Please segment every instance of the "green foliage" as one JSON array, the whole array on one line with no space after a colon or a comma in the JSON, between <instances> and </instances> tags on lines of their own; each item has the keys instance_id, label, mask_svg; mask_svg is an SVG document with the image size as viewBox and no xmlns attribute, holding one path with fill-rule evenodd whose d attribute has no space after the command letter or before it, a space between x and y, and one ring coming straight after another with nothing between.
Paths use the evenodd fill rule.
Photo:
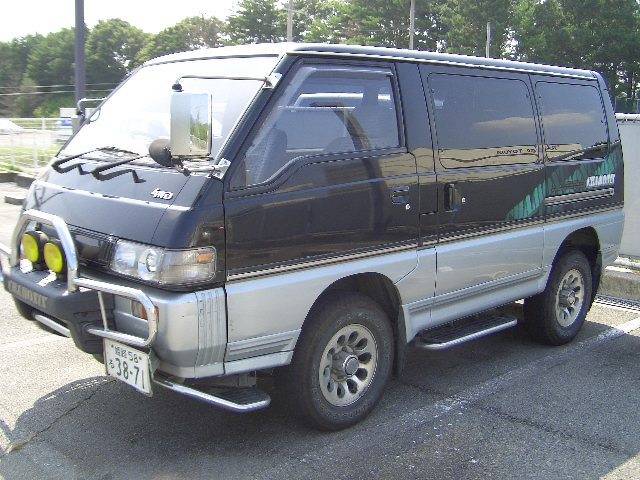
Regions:
<instances>
[{"instance_id":1,"label":"green foliage","mask_svg":"<svg viewBox=\"0 0 640 480\"><path fill-rule=\"evenodd\" d=\"M75 98L73 93L66 93L64 94L59 94L43 95L44 99L33 110L33 117L58 117L61 107L67 107L75 105Z\"/></svg>"},{"instance_id":2,"label":"green foliage","mask_svg":"<svg viewBox=\"0 0 640 480\"><path fill-rule=\"evenodd\" d=\"M1 93L17 93L25 90L21 88L24 84L28 87L35 84L30 80L26 78L25 72L29 56L33 50L45 38L40 35L31 35L6 42L0 42L0 79ZM26 98L19 96L0 96L0 116L12 116L20 109L30 113L29 105L32 103L37 103L37 98Z\"/></svg>"},{"instance_id":3,"label":"green foliage","mask_svg":"<svg viewBox=\"0 0 640 480\"><path fill-rule=\"evenodd\" d=\"M350 0L344 14L343 25L347 43L402 48L409 48L409 0ZM421 50L436 50L438 46L438 41L442 34L443 25L438 14L442 0L416 0L416 7L414 48Z\"/></svg>"},{"instance_id":4,"label":"green foliage","mask_svg":"<svg viewBox=\"0 0 640 480\"><path fill-rule=\"evenodd\" d=\"M487 22L491 23L492 32L491 57L502 57L507 53L506 44L508 37L508 29L510 25L512 6L513 0L450 0L439 5L439 13L445 26L446 32L444 36L447 51L454 53L481 56L485 56Z\"/></svg>"},{"instance_id":5,"label":"green foliage","mask_svg":"<svg viewBox=\"0 0 640 480\"><path fill-rule=\"evenodd\" d=\"M118 83L132 70L136 57L147 41L150 36L138 28L131 25L127 22L119 19L112 19L100 22L88 33L86 44L86 54L87 78L89 83Z\"/></svg>"},{"instance_id":6,"label":"green foliage","mask_svg":"<svg viewBox=\"0 0 640 480\"><path fill-rule=\"evenodd\" d=\"M167 28L163 30L156 35L152 36L140 52L136 60L138 64L153 58L163 55L184 51L207 47L218 47L223 45L221 34L223 26L223 22L215 17L200 17L196 16L186 18L175 25Z\"/></svg>"},{"instance_id":7,"label":"green foliage","mask_svg":"<svg viewBox=\"0 0 640 480\"><path fill-rule=\"evenodd\" d=\"M598 70L606 75L618 94L624 94L631 99L636 93L640 59L637 54L640 48L640 10L636 0L548 0L544 2L533 0L520 0L517 4L514 13L513 25L515 49L516 55L523 60L540 62Z\"/></svg>"},{"instance_id":8,"label":"green foliage","mask_svg":"<svg viewBox=\"0 0 640 480\"><path fill-rule=\"evenodd\" d=\"M416 0L416 16L415 49L484 55L487 21L493 26L491 56L599 70L607 76L617 95L630 101L638 96L637 87L640 74L640 0ZM117 83L136 66L154 57L182 51L233 44L283 41L286 36L286 0L239 0L235 11L226 22L213 17L188 17L153 36L119 19L102 21L88 31L86 46L88 83ZM406 48L409 42L409 0L292 0L294 12L294 41L362 44ZM35 35L0 43L0 93L50 91L57 88L37 87L43 85L67 85L69 91L73 83L74 29L64 29L44 36ZM56 115L59 107L73 105L73 94L51 94L37 95L0 95L0 116Z\"/></svg>"},{"instance_id":9,"label":"green foliage","mask_svg":"<svg viewBox=\"0 0 640 480\"><path fill-rule=\"evenodd\" d=\"M73 84L74 76L73 68L74 60L74 30L69 28L49 34L36 44L29 54L26 69L26 75L38 85L69 84Z\"/></svg>"},{"instance_id":10,"label":"green foliage","mask_svg":"<svg viewBox=\"0 0 640 480\"><path fill-rule=\"evenodd\" d=\"M227 23L226 32L231 44L243 44L273 42L283 41L286 37L286 13L278 4L275 0L240 0L237 10L234 14L230 16Z\"/></svg>"},{"instance_id":11,"label":"green foliage","mask_svg":"<svg viewBox=\"0 0 640 480\"><path fill-rule=\"evenodd\" d=\"M293 4L294 13L293 22L293 36L294 41L314 42L323 43L341 43L346 41L347 37L347 30L344 26L348 15L350 6L343 0L296 0Z\"/></svg>"}]
</instances>

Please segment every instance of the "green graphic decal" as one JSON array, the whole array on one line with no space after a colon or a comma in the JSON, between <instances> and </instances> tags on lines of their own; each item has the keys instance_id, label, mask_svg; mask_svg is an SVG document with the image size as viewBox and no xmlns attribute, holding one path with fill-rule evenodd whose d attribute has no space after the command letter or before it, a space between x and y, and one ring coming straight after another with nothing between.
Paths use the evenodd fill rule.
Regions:
<instances>
[{"instance_id":1,"label":"green graphic decal","mask_svg":"<svg viewBox=\"0 0 640 480\"><path fill-rule=\"evenodd\" d=\"M552 174L547 177L546 181L536 186L532 192L528 194L507 213L506 220L510 221L521 220L542 214L542 210L544 206L544 199L548 196L562 195L584 191L586 187L587 178L594 176L601 176L615 173L622 163L621 148L616 148L600 163L591 163L578 165L570 175L566 176L566 167L555 168Z\"/></svg>"}]
</instances>

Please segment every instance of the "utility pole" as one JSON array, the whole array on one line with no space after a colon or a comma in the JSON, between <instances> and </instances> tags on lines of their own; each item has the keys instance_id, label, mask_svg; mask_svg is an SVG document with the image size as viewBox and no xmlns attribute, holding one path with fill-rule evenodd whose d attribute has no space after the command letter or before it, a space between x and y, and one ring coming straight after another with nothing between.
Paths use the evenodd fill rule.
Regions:
<instances>
[{"instance_id":1,"label":"utility pole","mask_svg":"<svg viewBox=\"0 0 640 480\"><path fill-rule=\"evenodd\" d=\"M77 102L81 99L86 97L86 81L85 58L85 34L84 11L84 0L75 0L75 85L75 97Z\"/></svg>"},{"instance_id":2,"label":"utility pole","mask_svg":"<svg viewBox=\"0 0 640 480\"><path fill-rule=\"evenodd\" d=\"M288 0L287 7L287 41L289 42L293 42L293 6L292 4L293 0Z\"/></svg>"},{"instance_id":3,"label":"utility pole","mask_svg":"<svg viewBox=\"0 0 640 480\"><path fill-rule=\"evenodd\" d=\"M410 22L409 31L410 29L409 36L409 49L414 49L414 45L415 23L415 0L411 0L410 5Z\"/></svg>"},{"instance_id":4,"label":"utility pole","mask_svg":"<svg viewBox=\"0 0 640 480\"><path fill-rule=\"evenodd\" d=\"M491 34L491 23L487 21L486 46L486 50L485 54L486 58L490 58Z\"/></svg>"}]
</instances>

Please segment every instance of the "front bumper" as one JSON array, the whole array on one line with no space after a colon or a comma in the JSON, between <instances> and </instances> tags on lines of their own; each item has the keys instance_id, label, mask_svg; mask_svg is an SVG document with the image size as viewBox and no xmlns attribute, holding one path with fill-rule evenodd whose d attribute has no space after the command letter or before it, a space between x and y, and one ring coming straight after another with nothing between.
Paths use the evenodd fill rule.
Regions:
<instances>
[{"instance_id":1,"label":"front bumper","mask_svg":"<svg viewBox=\"0 0 640 480\"><path fill-rule=\"evenodd\" d=\"M33 318L59 332L72 337L79 348L88 353L103 353L103 339L109 339L149 351L154 359L152 381L157 385L221 408L240 413L264 408L270 404L269 396L255 389L235 400L191 388L181 383L185 379L224 375L224 359L227 335L225 294L222 288L186 293L168 292L148 287L143 290L140 286L120 279L115 283L111 277L100 278L97 274L90 276L80 276L77 251L67 225L61 217L34 210L28 210L21 215L13 234L11 248L0 244L0 258L5 288L16 298L34 308ZM53 226L64 250L67 263L66 279L62 280L45 271L23 271L20 266L19 241L26 227L31 222ZM132 301L138 302L144 308L146 320L133 315Z\"/></svg>"},{"instance_id":2,"label":"front bumper","mask_svg":"<svg viewBox=\"0 0 640 480\"><path fill-rule=\"evenodd\" d=\"M68 330L79 348L89 353L102 353L102 339L106 338L146 350L152 350L159 361L158 367L161 371L182 378L197 378L224 374L224 355L227 339L225 294L222 288L188 293L168 292L95 272L80 275L76 248L66 223L59 217L30 209L22 214L14 231L11 248L0 245L4 283L6 289L16 298L34 308L38 313L55 320ZM37 271L24 272L20 267L19 242L25 228L31 222L53 226L63 247L67 262L67 272L64 280L53 277L49 272ZM132 301L137 302L144 308L146 319L134 316L131 309Z\"/></svg>"}]
</instances>

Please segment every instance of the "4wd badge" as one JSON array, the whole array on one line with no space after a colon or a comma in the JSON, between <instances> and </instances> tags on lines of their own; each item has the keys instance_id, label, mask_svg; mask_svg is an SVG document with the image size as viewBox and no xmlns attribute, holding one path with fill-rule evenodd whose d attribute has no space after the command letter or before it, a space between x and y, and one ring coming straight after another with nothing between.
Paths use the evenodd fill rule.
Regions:
<instances>
[{"instance_id":1,"label":"4wd badge","mask_svg":"<svg viewBox=\"0 0 640 480\"><path fill-rule=\"evenodd\" d=\"M173 198L173 192L166 191L160 190L158 187L151 192L151 195L155 198L167 200L169 200Z\"/></svg>"}]
</instances>

